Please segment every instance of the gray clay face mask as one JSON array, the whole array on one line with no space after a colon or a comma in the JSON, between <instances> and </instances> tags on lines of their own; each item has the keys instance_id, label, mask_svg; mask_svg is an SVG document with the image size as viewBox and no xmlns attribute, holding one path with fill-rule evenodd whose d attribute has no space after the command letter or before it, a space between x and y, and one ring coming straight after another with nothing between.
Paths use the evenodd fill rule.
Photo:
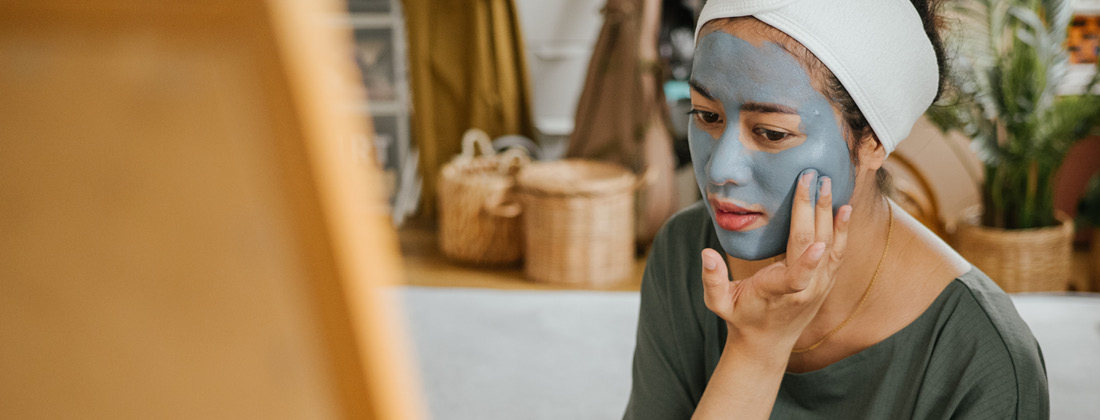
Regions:
<instances>
[{"instance_id":1,"label":"gray clay face mask","mask_svg":"<svg viewBox=\"0 0 1100 420\"><path fill-rule=\"evenodd\" d=\"M759 260L785 254L790 229L791 207L800 174L811 172L831 178L834 210L848 202L855 187L848 147L829 101L812 86L810 77L794 57L774 43L764 42L756 45L725 32L717 31L703 37L695 50L692 78L694 113L689 131L689 143L697 181L724 251L734 257L747 260ZM815 198L819 180L811 184Z\"/></svg>"}]
</instances>

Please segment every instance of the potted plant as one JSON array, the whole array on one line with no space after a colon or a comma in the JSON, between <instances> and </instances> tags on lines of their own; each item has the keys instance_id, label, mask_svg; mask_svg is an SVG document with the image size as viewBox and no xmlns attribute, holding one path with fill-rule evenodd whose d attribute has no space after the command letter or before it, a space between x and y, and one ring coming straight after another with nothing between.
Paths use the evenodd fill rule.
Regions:
<instances>
[{"instance_id":1,"label":"potted plant","mask_svg":"<svg viewBox=\"0 0 1100 420\"><path fill-rule=\"evenodd\" d=\"M1095 290L1100 286L1100 173L1091 177L1087 186L1086 191L1078 206L1078 217L1084 224L1091 225L1092 229L1091 252L1090 262L1093 278L1092 289Z\"/></svg>"},{"instance_id":2,"label":"potted plant","mask_svg":"<svg viewBox=\"0 0 1100 420\"><path fill-rule=\"evenodd\" d=\"M1072 220L1057 215L1053 203L1053 176L1071 146L1100 122L1100 95L1091 94L1100 74L1092 78L1081 95L1057 95L1057 90L1070 67L1064 45L1073 11L1069 0L964 0L951 3L962 29L948 39L949 50L957 53L948 78L951 82L944 101L930 109L927 117L944 131L959 130L969 137L985 168L980 209L972 209L958 224L956 244L961 254L997 281L1007 291L1064 290L1069 277L1072 255Z\"/></svg>"}]
</instances>

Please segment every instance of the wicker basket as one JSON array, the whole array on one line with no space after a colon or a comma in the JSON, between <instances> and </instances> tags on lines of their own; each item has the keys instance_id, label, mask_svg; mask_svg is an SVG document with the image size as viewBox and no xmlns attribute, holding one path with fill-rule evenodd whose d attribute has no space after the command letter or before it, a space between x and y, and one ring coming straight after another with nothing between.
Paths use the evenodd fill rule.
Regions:
<instances>
[{"instance_id":1,"label":"wicker basket","mask_svg":"<svg viewBox=\"0 0 1100 420\"><path fill-rule=\"evenodd\" d=\"M526 238L525 272L530 281L595 286L614 284L628 277L633 269L634 243L634 193L637 186L636 177L628 169L613 164L580 160L563 160L552 162L530 164L519 173L517 180L522 192Z\"/></svg>"},{"instance_id":2,"label":"wicker basket","mask_svg":"<svg viewBox=\"0 0 1100 420\"><path fill-rule=\"evenodd\" d=\"M481 130L471 129L464 135L462 153L442 168L438 184L439 220L439 246L444 255L456 261L486 266L505 265L518 262L523 256L523 238L519 204L514 195L515 175L521 167L529 162L527 155L516 149L500 154L495 154L487 134ZM481 149L482 156L475 157L475 146Z\"/></svg>"},{"instance_id":3,"label":"wicker basket","mask_svg":"<svg viewBox=\"0 0 1100 420\"><path fill-rule=\"evenodd\" d=\"M957 228L957 248L961 255L983 271L1007 292L1066 291L1071 274L1073 221L1061 211L1055 216L1063 223L1058 226L1042 228L1009 230L980 226L981 206L967 208Z\"/></svg>"}]
</instances>

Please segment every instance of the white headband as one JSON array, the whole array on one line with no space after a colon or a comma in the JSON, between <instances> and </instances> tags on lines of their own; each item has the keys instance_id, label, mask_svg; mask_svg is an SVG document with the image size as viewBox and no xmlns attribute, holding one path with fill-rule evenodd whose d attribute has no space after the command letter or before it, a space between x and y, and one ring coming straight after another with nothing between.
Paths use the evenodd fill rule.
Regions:
<instances>
[{"instance_id":1,"label":"white headband","mask_svg":"<svg viewBox=\"0 0 1100 420\"><path fill-rule=\"evenodd\" d=\"M907 137L916 121L930 106L938 90L939 69L935 52L916 10L909 0L708 0L702 9L695 32L697 43L700 28L710 20L733 17L752 16L792 37L803 45L831 70L852 97L888 153L892 152L900 141Z\"/></svg>"}]
</instances>

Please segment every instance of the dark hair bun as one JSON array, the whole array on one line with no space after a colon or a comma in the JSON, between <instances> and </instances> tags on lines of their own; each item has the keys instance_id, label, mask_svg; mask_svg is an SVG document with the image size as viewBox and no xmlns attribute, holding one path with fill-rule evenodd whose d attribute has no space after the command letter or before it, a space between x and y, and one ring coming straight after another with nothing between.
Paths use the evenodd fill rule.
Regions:
<instances>
[{"instance_id":1,"label":"dark hair bun","mask_svg":"<svg viewBox=\"0 0 1100 420\"><path fill-rule=\"evenodd\" d=\"M936 99L938 99L943 92L946 81L947 65L944 44L940 35L940 30L943 26L943 21L940 11L940 7L944 4L944 0L911 0L922 21L927 35L930 40L937 58L937 62L939 69L939 79Z\"/></svg>"}]
</instances>

